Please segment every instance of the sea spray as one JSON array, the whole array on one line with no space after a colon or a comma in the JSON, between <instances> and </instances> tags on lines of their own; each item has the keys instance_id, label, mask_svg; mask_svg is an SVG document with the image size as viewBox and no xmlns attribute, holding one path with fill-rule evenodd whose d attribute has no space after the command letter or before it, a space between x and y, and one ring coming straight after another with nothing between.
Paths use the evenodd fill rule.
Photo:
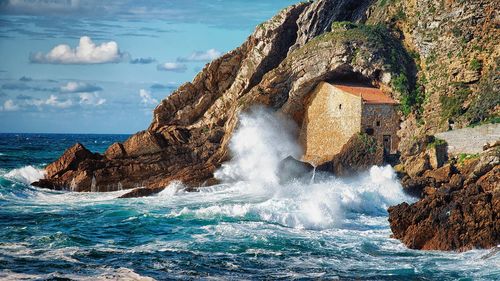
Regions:
<instances>
[{"instance_id":1,"label":"sea spray","mask_svg":"<svg viewBox=\"0 0 500 281\"><path fill-rule=\"evenodd\" d=\"M278 166L281 160L288 156L300 157L301 153L300 147L295 140L295 133L297 129L293 122L277 115L270 111L260 107L252 109L249 113L240 115L240 123L230 142L230 151L232 155L232 159L229 163L223 164L221 169L215 173L216 178L224 182L245 181L273 183L277 183L279 178L276 172Z\"/></svg>"},{"instance_id":2,"label":"sea spray","mask_svg":"<svg viewBox=\"0 0 500 281\"><path fill-rule=\"evenodd\" d=\"M29 165L30 166L21 167L23 168L14 169L5 174L5 178L19 181L25 184L31 184L31 183L41 179L45 177L45 172L43 169L39 169Z\"/></svg>"},{"instance_id":3,"label":"sea spray","mask_svg":"<svg viewBox=\"0 0 500 281\"><path fill-rule=\"evenodd\" d=\"M281 161L289 155L299 158L301 151L294 134L296 128L288 121L269 111L259 108L241 116L240 123L230 143L230 147L233 159L222 167L215 175L228 186L228 190L245 198L248 202L211 206L195 210L194 215L206 218L212 216L244 217L248 218L257 217L262 220L293 228L324 229L341 226L346 218L355 213L374 215L385 215L387 206L412 200L403 194L400 184L396 180L394 171L390 166L382 167L372 167L370 171L350 179L339 179L327 173L317 177L315 169L309 179L304 181L299 178L281 184L279 178L284 171L277 169ZM183 209L184 215L191 210Z\"/></svg>"},{"instance_id":4,"label":"sea spray","mask_svg":"<svg viewBox=\"0 0 500 281\"><path fill-rule=\"evenodd\" d=\"M30 137L39 150L29 150L29 157L20 162L18 157L7 158L11 163L0 168L0 257L0 279L73 279L77 280L124 279L130 277L119 274L120 268L128 268L140 275L160 279L198 279L202 278L247 280L260 279L295 279L356 280L362 276L367 280L454 280L458 279L485 280L500 280L499 254L488 255L488 250L474 250L462 253L433 251L417 251L406 248L399 240L392 239L385 207L402 202L415 200L404 195L391 167L375 167L354 178L337 178L317 171L313 184L309 173L302 179L278 183L238 179L218 185L203 187L196 192L185 192L183 184L175 183L157 196L131 199L117 199L124 191L98 193L55 191L30 187L16 169L28 165L40 167L58 157L62 150L82 138L108 140L112 142L121 141L116 136L82 135L45 135ZM47 156L46 138L62 149ZM15 145L8 155L25 153L12 138L4 142Z\"/></svg>"}]
</instances>

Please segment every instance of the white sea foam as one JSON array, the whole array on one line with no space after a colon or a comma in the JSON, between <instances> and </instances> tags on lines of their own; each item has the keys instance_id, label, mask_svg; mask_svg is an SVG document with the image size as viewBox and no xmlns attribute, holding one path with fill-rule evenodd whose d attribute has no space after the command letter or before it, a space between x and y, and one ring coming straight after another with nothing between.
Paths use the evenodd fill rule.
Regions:
<instances>
[{"instance_id":1,"label":"white sea foam","mask_svg":"<svg viewBox=\"0 0 500 281\"><path fill-rule=\"evenodd\" d=\"M292 181L286 184L280 184L277 170L281 160L290 155L297 157L301 152L293 136L295 128L286 121L263 109L257 109L241 117L240 124L231 141L230 146L233 159L222 167L215 175L224 184L200 189L201 193L192 195L184 194L183 203L191 201L197 204L189 204L181 209L174 210L169 216L178 216L191 215L202 218L222 217L249 218L258 218L259 220L299 229L327 229L343 225L348 213L355 213L384 216L388 206L413 199L404 194L393 169L389 166L381 167L373 167L367 172L355 178L349 179L340 179L329 175L320 177L314 181ZM180 187L176 184L161 194L174 201Z\"/></svg>"},{"instance_id":2,"label":"white sea foam","mask_svg":"<svg viewBox=\"0 0 500 281\"><path fill-rule=\"evenodd\" d=\"M233 158L229 163L223 164L221 169L214 176L225 182L244 180L255 182L277 183L279 179L276 174L276 170L281 160L290 155L297 157L301 154L300 148L297 144L294 137L295 126L291 121L280 117L262 108L257 108L250 112L241 116L239 128L232 137L230 144L230 148Z\"/></svg>"},{"instance_id":3,"label":"white sea foam","mask_svg":"<svg viewBox=\"0 0 500 281\"><path fill-rule=\"evenodd\" d=\"M45 177L45 172L43 169L39 169L29 165L30 166L21 167L23 168L14 169L10 171L4 175L5 178L18 181L27 184L29 184Z\"/></svg>"}]
</instances>

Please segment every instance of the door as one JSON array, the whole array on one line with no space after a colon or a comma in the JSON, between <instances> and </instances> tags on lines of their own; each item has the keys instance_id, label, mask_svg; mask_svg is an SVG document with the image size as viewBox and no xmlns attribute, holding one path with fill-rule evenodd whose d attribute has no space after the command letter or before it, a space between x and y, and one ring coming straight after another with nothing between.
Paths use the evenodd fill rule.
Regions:
<instances>
[{"instance_id":1,"label":"door","mask_svg":"<svg viewBox=\"0 0 500 281\"><path fill-rule=\"evenodd\" d=\"M383 141L384 155L390 155L391 153L391 146L392 144L391 135L383 135Z\"/></svg>"}]
</instances>

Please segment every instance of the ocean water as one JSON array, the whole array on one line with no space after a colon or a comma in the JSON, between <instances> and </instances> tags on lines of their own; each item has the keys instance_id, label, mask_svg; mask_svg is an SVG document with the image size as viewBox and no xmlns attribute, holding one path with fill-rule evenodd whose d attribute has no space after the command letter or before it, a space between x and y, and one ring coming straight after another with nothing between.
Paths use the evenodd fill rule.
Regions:
<instances>
[{"instance_id":1,"label":"ocean water","mask_svg":"<svg viewBox=\"0 0 500 281\"><path fill-rule=\"evenodd\" d=\"M474 250L463 253L409 250L397 240L390 238L391 233L387 219L386 207L405 201L412 202L416 199L404 195L391 167L373 167L363 175L348 179L340 179L324 174L307 175L283 183L275 168L282 156L297 153L297 145L292 141L287 123L264 112L242 117L242 123L231 144L233 159L218 171L217 176L225 183L192 193L185 192L181 183L174 183L155 197L132 199L116 199L124 192L102 193L82 193L58 192L34 188L28 184L43 175L42 167L55 159L68 147L78 141L94 151L102 151L114 141L122 141L128 136L114 135L76 135L0 134L0 280L152 280L188 279L193 280L258 280L498 280L500 276L500 254L490 254L492 250Z\"/></svg>"}]
</instances>

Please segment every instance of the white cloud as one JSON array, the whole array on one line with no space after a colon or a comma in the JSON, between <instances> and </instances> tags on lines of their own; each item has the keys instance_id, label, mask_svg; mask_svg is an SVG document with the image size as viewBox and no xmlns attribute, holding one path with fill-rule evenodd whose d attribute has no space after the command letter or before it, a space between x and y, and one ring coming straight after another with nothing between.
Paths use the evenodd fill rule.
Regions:
<instances>
[{"instance_id":1,"label":"white cloud","mask_svg":"<svg viewBox=\"0 0 500 281\"><path fill-rule=\"evenodd\" d=\"M60 91L64 93L73 93L90 92L94 92L102 90L102 88L101 87L83 82L75 82L71 81L67 83L67 84L60 87Z\"/></svg>"},{"instance_id":2,"label":"white cloud","mask_svg":"<svg viewBox=\"0 0 500 281\"><path fill-rule=\"evenodd\" d=\"M56 96L54 95L50 95L50 97L46 100L45 100L44 104L50 106L63 109L71 107L73 104L73 102L69 99L62 101Z\"/></svg>"},{"instance_id":3,"label":"white cloud","mask_svg":"<svg viewBox=\"0 0 500 281\"><path fill-rule=\"evenodd\" d=\"M84 93L80 93L79 95L80 99L79 103L82 105L99 106L105 103L106 101L106 99L102 98L101 99L97 93L90 93L86 92Z\"/></svg>"},{"instance_id":4,"label":"white cloud","mask_svg":"<svg viewBox=\"0 0 500 281\"><path fill-rule=\"evenodd\" d=\"M222 54L221 52L215 49L210 49L206 51L198 51L194 52L188 57L183 58L183 57L177 59L178 61L183 62L200 62L200 61L204 62L211 61L221 56Z\"/></svg>"},{"instance_id":5,"label":"white cloud","mask_svg":"<svg viewBox=\"0 0 500 281\"><path fill-rule=\"evenodd\" d=\"M79 45L74 49L65 44L61 44L54 47L51 51L46 54L39 52L31 55L29 60L33 63L56 64L92 64L113 63L117 63L125 59L126 55L120 52L118 45L115 41L108 42L97 45L87 36L80 37Z\"/></svg>"},{"instance_id":6,"label":"white cloud","mask_svg":"<svg viewBox=\"0 0 500 281\"><path fill-rule=\"evenodd\" d=\"M14 10L29 11L38 9L42 9L45 11L52 11L65 12L77 9L81 7L80 0L53 0L49 1L45 0L8 0L4 2L6 7Z\"/></svg>"},{"instance_id":7,"label":"white cloud","mask_svg":"<svg viewBox=\"0 0 500 281\"><path fill-rule=\"evenodd\" d=\"M13 100L9 99L4 102L4 104L2 108L2 110L7 111L15 111L19 110L19 106L15 104Z\"/></svg>"},{"instance_id":8,"label":"white cloud","mask_svg":"<svg viewBox=\"0 0 500 281\"><path fill-rule=\"evenodd\" d=\"M144 89L140 89L139 94L139 95L141 98L141 104L146 105L144 106L151 105L156 105L159 103L157 99L153 98L150 93L146 90Z\"/></svg>"},{"instance_id":9,"label":"white cloud","mask_svg":"<svg viewBox=\"0 0 500 281\"><path fill-rule=\"evenodd\" d=\"M6 100L1 108L4 111L16 111L32 107L36 107L40 109L43 107L52 107L61 109L65 109L70 107L74 105L73 101L69 99L62 100L55 95L51 95L46 99L22 99L17 101L17 104L13 99Z\"/></svg>"},{"instance_id":10,"label":"white cloud","mask_svg":"<svg viewBox=\"0 0 500 281\"><path fill-rule=\"evenodd\" d=\"M165 62L167 63L159 64L157 66L157 70L163 71L180 72L184 72L187 70L187 66L184 64L172 62Z\"/></svg>"}]
</instances>

